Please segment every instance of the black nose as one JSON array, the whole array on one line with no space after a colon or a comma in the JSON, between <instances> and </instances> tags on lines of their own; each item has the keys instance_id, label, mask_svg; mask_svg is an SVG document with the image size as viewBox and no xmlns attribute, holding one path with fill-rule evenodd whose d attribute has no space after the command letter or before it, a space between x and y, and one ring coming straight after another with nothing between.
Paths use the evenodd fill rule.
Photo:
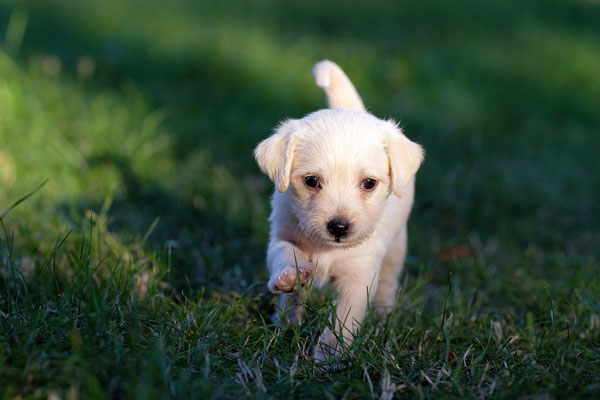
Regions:
<instances>
[{"instance_id":1,"label":"black nose","mask_svg":"<svg viewBox=\"0 0 600 400\"><path fill-rule=\"evenodd\" d=\"M349 228L350 225L348 221L342 220L334 219L328 222L327 228L330 233L338 238L345 236L348 232Z\"/></svg>"}]
</instances>

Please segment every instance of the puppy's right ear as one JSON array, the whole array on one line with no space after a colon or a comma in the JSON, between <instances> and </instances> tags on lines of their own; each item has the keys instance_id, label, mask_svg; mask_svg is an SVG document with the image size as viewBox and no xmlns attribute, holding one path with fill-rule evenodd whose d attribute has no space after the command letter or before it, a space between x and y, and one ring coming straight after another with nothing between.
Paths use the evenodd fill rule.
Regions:
<instances>
[{"instance_id":1,"label":"puppy's right ear","mask_svg":"<svg viewBox=\"0 0 600 400\"><path fill-rule=\"evenodd\" d=\"M282 193L286 191L289 185L292 162L295 148L295 141L294 133L297 129L297 120L288 120L279 125L274 134L260 143L254 150L254 156L260 168L274 183L278 191Z\"/></svg>"}]
</instances>

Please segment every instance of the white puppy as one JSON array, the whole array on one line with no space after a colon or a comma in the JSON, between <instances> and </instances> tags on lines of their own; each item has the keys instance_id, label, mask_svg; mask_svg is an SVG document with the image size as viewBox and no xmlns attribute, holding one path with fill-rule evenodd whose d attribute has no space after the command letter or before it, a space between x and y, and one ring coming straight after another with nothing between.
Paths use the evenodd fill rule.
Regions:
<instances>
[{"instance_id":1,"label":"white puppy","mask_svg":"<svg viewBox=\"0 0 600 400\"><path fill-rule=\"evenodd\" d=\"M286 314L292 321L299 321L302 310L296 303L298 299L298 276L304 286L314 278L317 284L331 283L339 292L334 325L336 333L325 328L314 355L319 361L340 350L339 339L349 344L365 315L368 304L376 304L379 310L390 311L394 304L407 246L407 222L414 197L414 176L423 159L423 148L407 138L395 122L379 119L368 113L350 80L336 64L330 61L321 61L313 70L316 82L326 92L330 109L317 111L301 119L284 121L273 135L259 144L253 153L261 169L277 186L272 199L271 234L267 254L267 263L271 276L267 287L274 293L281 293L280 311L291 301L292 307Z\"/></svg>"}]
</instances>

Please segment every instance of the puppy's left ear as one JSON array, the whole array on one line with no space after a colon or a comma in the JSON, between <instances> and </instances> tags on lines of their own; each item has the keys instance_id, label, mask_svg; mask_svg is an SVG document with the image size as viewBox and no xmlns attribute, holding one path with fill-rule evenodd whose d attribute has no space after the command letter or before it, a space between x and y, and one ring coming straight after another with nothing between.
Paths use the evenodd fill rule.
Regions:
<instances>
[{"instance_id":1,"label":"puppy's left ear","mask_svg":"<svg viewBox=\"0 0 600 400\"><path fill-rule=\"evenodd\" d=\"M272 136L264 140L255 148L254 153L255 158L260 168L274 183L278 191L282 193L286 191L289 185L291 169L295 147L295 141L294 133L297 129L297 120L288 120L280 125Z\"/></svg>"},{"instance_id":2,"label":"puppy's left ear","mask_svg":"<svg viewBox=\"0 0 600 400\"><path fill-rule=\"evenodd\" d=\"M400 127L394 121L386 121L388 127L385 139L385 145L389 160L391 177L392 190L397 196L401 195L403 189L410 181L416 173L420 166L424 158L424 150L420 145L408 139L403 133Z\"/></svg>"}]
</instances>

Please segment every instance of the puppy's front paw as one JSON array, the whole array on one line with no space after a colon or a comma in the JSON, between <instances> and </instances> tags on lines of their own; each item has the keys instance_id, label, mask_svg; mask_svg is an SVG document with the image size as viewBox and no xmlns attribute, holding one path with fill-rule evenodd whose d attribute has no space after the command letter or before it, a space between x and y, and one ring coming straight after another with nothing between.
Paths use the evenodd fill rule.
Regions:
<instances>
[{"instance_id":1,"label":"puppy's front paw","mask_svg":"<svg viewBox=\"0 0 600 400\"><path fill-rule=\"evenodd\" d=\"M298 274L303 287L305 285L313 278L313 267L308 264L299 264L297 271L295 265L286 267L273 275L268 284L269 290L273 293L289 293L298 291Z\"/></svg>"}]
</instances>

